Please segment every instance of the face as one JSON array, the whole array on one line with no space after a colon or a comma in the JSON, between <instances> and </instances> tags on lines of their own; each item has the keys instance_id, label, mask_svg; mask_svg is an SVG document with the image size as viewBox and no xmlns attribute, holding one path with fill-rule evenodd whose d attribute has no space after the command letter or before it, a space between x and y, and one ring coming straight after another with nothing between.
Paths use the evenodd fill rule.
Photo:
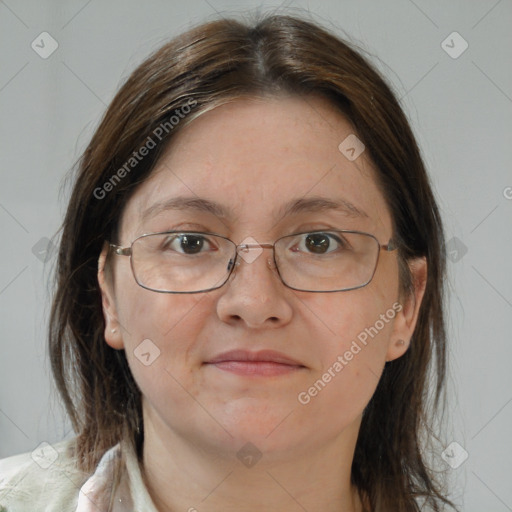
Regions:
<instances>
[{"instance_id":1,"label":"face","mask_svg":"<svg viewBox=\"0 0 512 512\"><path fill-rule=\"evenodd\" d=\"M284 454L289 450L315 450L333 443L351 429L357 429L363 410L374 392L386 361L403 356L413 331L422 294L422 264L415 267L420 284L414 301L408 302L399 297L397 252L381 251L375 275L367 286L347 292L315 293L292 290L284 285L269 260L272 249L265 249L253 262L242 260L226 284L217 290L193 294L166 294L145 290L135 282L128 257L112 256L113 283L100 276L106 324L105 339L115 349L124 349L132 372L142 392L145 418L153 430L165 431L206 450L227 453L250 441L262 451ZM200 116L180 132L150 178L141 185L126 206L121 221L119 245L126 246L143 233L177 230L215 232L239 243L250 237L261 243L272 243L280 236L312 230L353 229L373 234L384 245L392 235L391 215L374 179L374 170L366 152L351 162L337 147L354 131L349 122L322 98L289 98L237 100ZM224 213L185 208L159 209L144 215L153 205L180 196L199 198L221 205ZM284 207L292 202L313 197L336 202L350 202L361 214L345 209L304 209L281 216ZM136 356L142 351L146 354L146 365ZM253 357L261 359L258 363L244 360Z\"/></svg>"}]
</instances>

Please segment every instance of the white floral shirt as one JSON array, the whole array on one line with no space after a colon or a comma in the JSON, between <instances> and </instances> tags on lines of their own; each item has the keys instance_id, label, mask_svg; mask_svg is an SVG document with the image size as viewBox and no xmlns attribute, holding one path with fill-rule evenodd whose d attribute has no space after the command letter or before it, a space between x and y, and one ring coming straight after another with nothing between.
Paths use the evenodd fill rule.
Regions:
<instances>
[{"instance_id":1,"label":"white floral shirt","mask_svg":"<svg viewBox=\"0 0 512 512\"><path fill-rule=\"evenodd\" d=\"M72 441L64 441L52 446L46 444L46 453L41 456L41 450L0 460L0 512L158 512L150 497L143 480L140 466L133 444L122 442L108 450L102 457L93 474L85 474L77 469L68 449ZM119 484L114 486L114 468L116 464L121 468Z\"/></svg>"}]
</instances>

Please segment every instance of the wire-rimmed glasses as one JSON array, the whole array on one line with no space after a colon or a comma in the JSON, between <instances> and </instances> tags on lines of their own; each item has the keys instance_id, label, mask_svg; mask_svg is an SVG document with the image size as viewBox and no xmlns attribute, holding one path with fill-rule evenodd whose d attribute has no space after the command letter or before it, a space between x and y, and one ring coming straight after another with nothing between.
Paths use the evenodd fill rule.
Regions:
<instances>
[{"instance_id":1,"label":"wire-rimmed glasses","mask_svg":"<svg viewBox=\"0 0 512 512\"><path fill-rule=\"evenodd\" d=\"M228 238L215 233L195 231L171 231L144 234L136 238L128 248L109 243L115 254L130 257L132 271L136 282L142 287L159 293L198 293L218 289L226 283L241 258L250 263L254 257L246 258L251 250L261 252L265 249L273 249L274 264L284 285L294 290L312 292L335 292L352 290L366 286L372 279L376 270L381 250L394 251L398 247L391 238L387 244L381 244L373 234L352 230L322 230L297 233L281 237L272 244L237 244Z\"/></svg>"}]
</instances>

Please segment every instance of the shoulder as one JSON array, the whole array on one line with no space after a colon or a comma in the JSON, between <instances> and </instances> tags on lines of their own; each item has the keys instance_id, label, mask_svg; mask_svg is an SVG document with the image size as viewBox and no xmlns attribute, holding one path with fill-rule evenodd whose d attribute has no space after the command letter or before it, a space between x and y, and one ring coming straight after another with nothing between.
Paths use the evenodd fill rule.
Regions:
<instances>
[{"instance_id":1,"label":"shoulder","mask_svg":"<svg viewBox=\"0 0 512 512\"><path fill-rule=\"evenodd\" d=\"M67 440L53 445L44 442L34 451L0 460L0 512L63 512L75 512L80 488L88 475L78 470L73 455L72 446L75 440Z\"/></svg>"}]
</instances>

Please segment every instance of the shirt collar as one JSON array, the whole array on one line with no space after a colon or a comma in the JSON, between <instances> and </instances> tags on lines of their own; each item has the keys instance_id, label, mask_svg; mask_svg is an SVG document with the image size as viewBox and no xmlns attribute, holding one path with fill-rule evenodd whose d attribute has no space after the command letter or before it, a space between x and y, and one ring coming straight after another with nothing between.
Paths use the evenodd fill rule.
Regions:
<instances>
[{"instance_id":1,"label":"shirt collar","mask_svg":"<svg viewBox=\"0 0 512 512\"><path fill-rule=\"evenodd\" d=\"M134 443L128 440L124 440L111 448L103 455L94 472L81 487L75 512L131 512L135 510L143 510L147 512L158 512L150 496L143 479L141 465L138 459Z\"/></svg>"}]
</instances>

